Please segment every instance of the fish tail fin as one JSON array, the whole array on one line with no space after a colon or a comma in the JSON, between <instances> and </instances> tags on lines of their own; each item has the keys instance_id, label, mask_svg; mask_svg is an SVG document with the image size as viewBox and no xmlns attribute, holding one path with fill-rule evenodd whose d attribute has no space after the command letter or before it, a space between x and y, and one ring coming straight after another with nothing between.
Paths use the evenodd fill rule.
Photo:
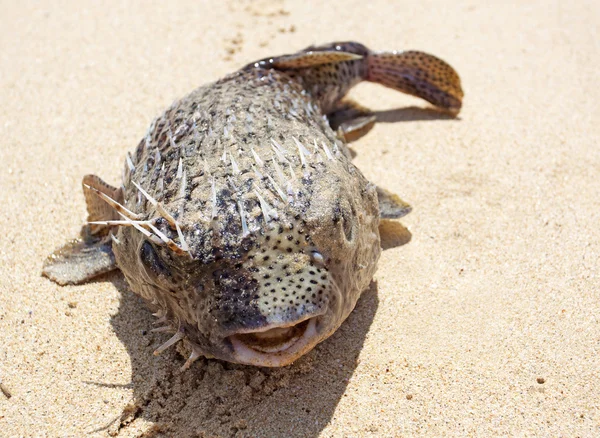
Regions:
<instances>
[{"instance_id":1,"label":"fish tail fin","mask_svg":"<svg viewBox=\"0 0 600 438\"><path fill-rule=\"evenodd\" d=\"M366 80L377 83L396 90L419 97L436 106L457 115L462 105L463 92L459 75L448 63L432 55L418 51L407 51L397 52L370 52L367 57L367 76Z\"/></svg>"}]
</instances>

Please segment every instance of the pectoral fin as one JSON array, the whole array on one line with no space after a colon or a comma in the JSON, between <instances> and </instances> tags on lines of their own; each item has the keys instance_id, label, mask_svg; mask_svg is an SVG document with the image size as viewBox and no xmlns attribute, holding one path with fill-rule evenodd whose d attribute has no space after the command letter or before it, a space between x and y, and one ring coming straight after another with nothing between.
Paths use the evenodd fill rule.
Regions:
<instances>
[{"instance_id":1,"label":"pectoral fin","mask_svg":"<svg viewBox=\"0 0 600 438\"><path fill-rule=\"evenodd\" d=\"M117 269L112 247L113 240L109 233L109 227L105 225L89 224L82 228L81 237L71 241L55 251L47 258L43 265L42 274L60 285L83 283L98 275ZM121 203L123 198L121 190L113 187L94 175L86 175L82 180L84 195L86 200L88 215L88 222L97 221L108 221L118 219L118 215L114 208L99 195Z\"/></svg>"},{"instance_id":2,"label":"pectoral fin","mask_svg":"<svg viewBox=\"0 0 600 438\"><path fill-rule=\"evenodd\" d=\"M327 115L331 128L337 133L338 137L347 142L352 142L366 134L374 125L376 121L376 116L367 108L349 99L343 99L332 112Z\"/></svg>"},{"instance_id":3,"label":"pectoral fin","mask_svg":"<svg viewBox=\"0 0 600 438\"><path fill-rule=\"evenodd\" d=\"M43 267L42 274L60 285L75 284L83 283L98 275L111 271L117 268L114 255L112 249L112 241L109 235L99 239L89 235L87 238L75 239L57 250L48 257L44 263Z\"/></svg>"},{"instance_id":4,"label":"pectoral fin","mask_svg":"<svg viewBox=\"0 0 600 438\"><path fill-rule=\"evenodd\" d=\"M398 219L408 214L413 209L410 205L404 201L397 195L383 188L377 187L377 191L379 203L380 217L383 219Z\"/></svg>"}]
</instances>

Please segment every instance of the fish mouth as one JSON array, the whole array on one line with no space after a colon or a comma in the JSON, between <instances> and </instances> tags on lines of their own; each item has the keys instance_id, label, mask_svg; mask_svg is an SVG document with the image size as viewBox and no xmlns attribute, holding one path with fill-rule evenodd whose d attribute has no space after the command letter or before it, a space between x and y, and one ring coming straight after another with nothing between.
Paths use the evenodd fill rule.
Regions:
<instances>
[{"instance_id":1,"label":"fish mouth","mask_svg":"<svg viewBox=\"0 0 600 438\"><path fill-rule=\"evenodd\" d=\"M270 326L258 331L234 334L228 337L233 347L236 361L243 364L271 367L279 367L288 365L312 349L318 342L317 324L316 317L312 317L305 320L285 325Z\"/></svg>"}]
</instances>

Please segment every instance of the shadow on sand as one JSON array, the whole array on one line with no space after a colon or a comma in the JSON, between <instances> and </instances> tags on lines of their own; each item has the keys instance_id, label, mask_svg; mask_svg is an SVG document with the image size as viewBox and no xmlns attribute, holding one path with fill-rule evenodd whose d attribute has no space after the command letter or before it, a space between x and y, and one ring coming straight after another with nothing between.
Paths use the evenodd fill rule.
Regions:
<instances>
[{"instance_id":1,"label":"shadow on sand","mask_svg":"<svg viewBox=\"0 0 600 438\"><path fill-rule=\"evenodd\" d=\"M422 107L410 106L412 107L407 107L389 110L375 111L373 113L376 117L377 123L390 123L416 121L426 121L449 120L460 120L460 118L456 116L432 107L420 108Z\"/></svg>"},{"instance_id":2,"label":"shadow on sand","mask_svg":"<svg viewBox=\"0 0 600 438\"><path fill-rule=\"evenodd\" d=\"M133 402L124 408L122 415L104 429L113 436L130 427L140 418L153 424L143 437L250 436L274 436L297 437L316 436L330 421L357 364L357 359L378 307L377 285L374 281L362 295L355 309L347 320L334 335L289 367L281 368L262 368L233 364L217 360L199 359L189 370L182 372L178 369L184 364L184 357L172 348L156 358L151 352L171 335L161 333L149 333L154 320L143 300L131 292L120 274L113 274L110 279L122 294L119 310L111 321L117 336L122 341L130 356L132 373L131 384L126 386L133 389ZM111 386L101 382L100 386Z\"/></svg>"},{"instance_id":3,"label":"shadow on sand","mask_svg":"<svg viewBox=\"0 0 600 438\"><path fill-rule=\"evenodd\" d=\"M357 359L378 307L377 283L373 282L363 293L351 315L333 335L291 366L283 368L262 368L233 364L217 360L199 359L187 372L178 371L184 362L183 345L168 350L158 357L152 355L153 350L165 341L171 335L150 332L154 319L144 301L131 291L121 273L113 273L98 281L110 280L122 294L118 313L111 320L114 331L126 348L131 360L131 383L121 386L133 389L133 401L123 409L122 415L110 424L93 432L107 431L112 437L130 428L148 428L136 422L142 420L153 424L141 437L258 436L309 437L318 435L331 420L335 410L358 363ZM389 248L405 244L410 240L410 232L400 224L388 220L382 230L382 247ZM85 382L101 386L115 386L108 382Z\"/></svg>"},{"instance_id":4,"label":"shadow on sand","mask_svg":"<svg viewBox=\"0 0 600 438\"><path fill-rule=\"evenodd\" d=\"M356 141L366 135L373 127L376 123L391 123L416 121L461 120L457 116L433 107L427 107L423 108L415 106L386 110L376 111L371 111L365 108L361 107L357 110L350 106L349 109L342 110L333 114L330 123L335 131L343 123L352 120L357 117L368 116L375 116L374 122L367 124L358 130L347 133L344 138L347 143L351 143ZM356 157L357 153L351 146L349 148L352 158Z\"/></svg>"}]
</instances>

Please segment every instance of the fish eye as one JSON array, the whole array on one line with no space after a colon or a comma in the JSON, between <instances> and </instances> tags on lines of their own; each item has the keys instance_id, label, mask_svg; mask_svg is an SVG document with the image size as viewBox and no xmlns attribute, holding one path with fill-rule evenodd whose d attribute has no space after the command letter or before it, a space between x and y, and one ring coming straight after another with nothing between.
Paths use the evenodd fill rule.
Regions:
<instances>
[{"instance_id":1,"label":"fish eye","mask_svg":"<svg viewBox=\"0 0 600 438\"><path fill-rule=\"evenodd\" d=\"M139 254L140 260L146 271L153 279L167 278L171 276L170 271L166 267L158 255L152 244L145 240L141 245Z\"/></svg>"}]
</instances>

